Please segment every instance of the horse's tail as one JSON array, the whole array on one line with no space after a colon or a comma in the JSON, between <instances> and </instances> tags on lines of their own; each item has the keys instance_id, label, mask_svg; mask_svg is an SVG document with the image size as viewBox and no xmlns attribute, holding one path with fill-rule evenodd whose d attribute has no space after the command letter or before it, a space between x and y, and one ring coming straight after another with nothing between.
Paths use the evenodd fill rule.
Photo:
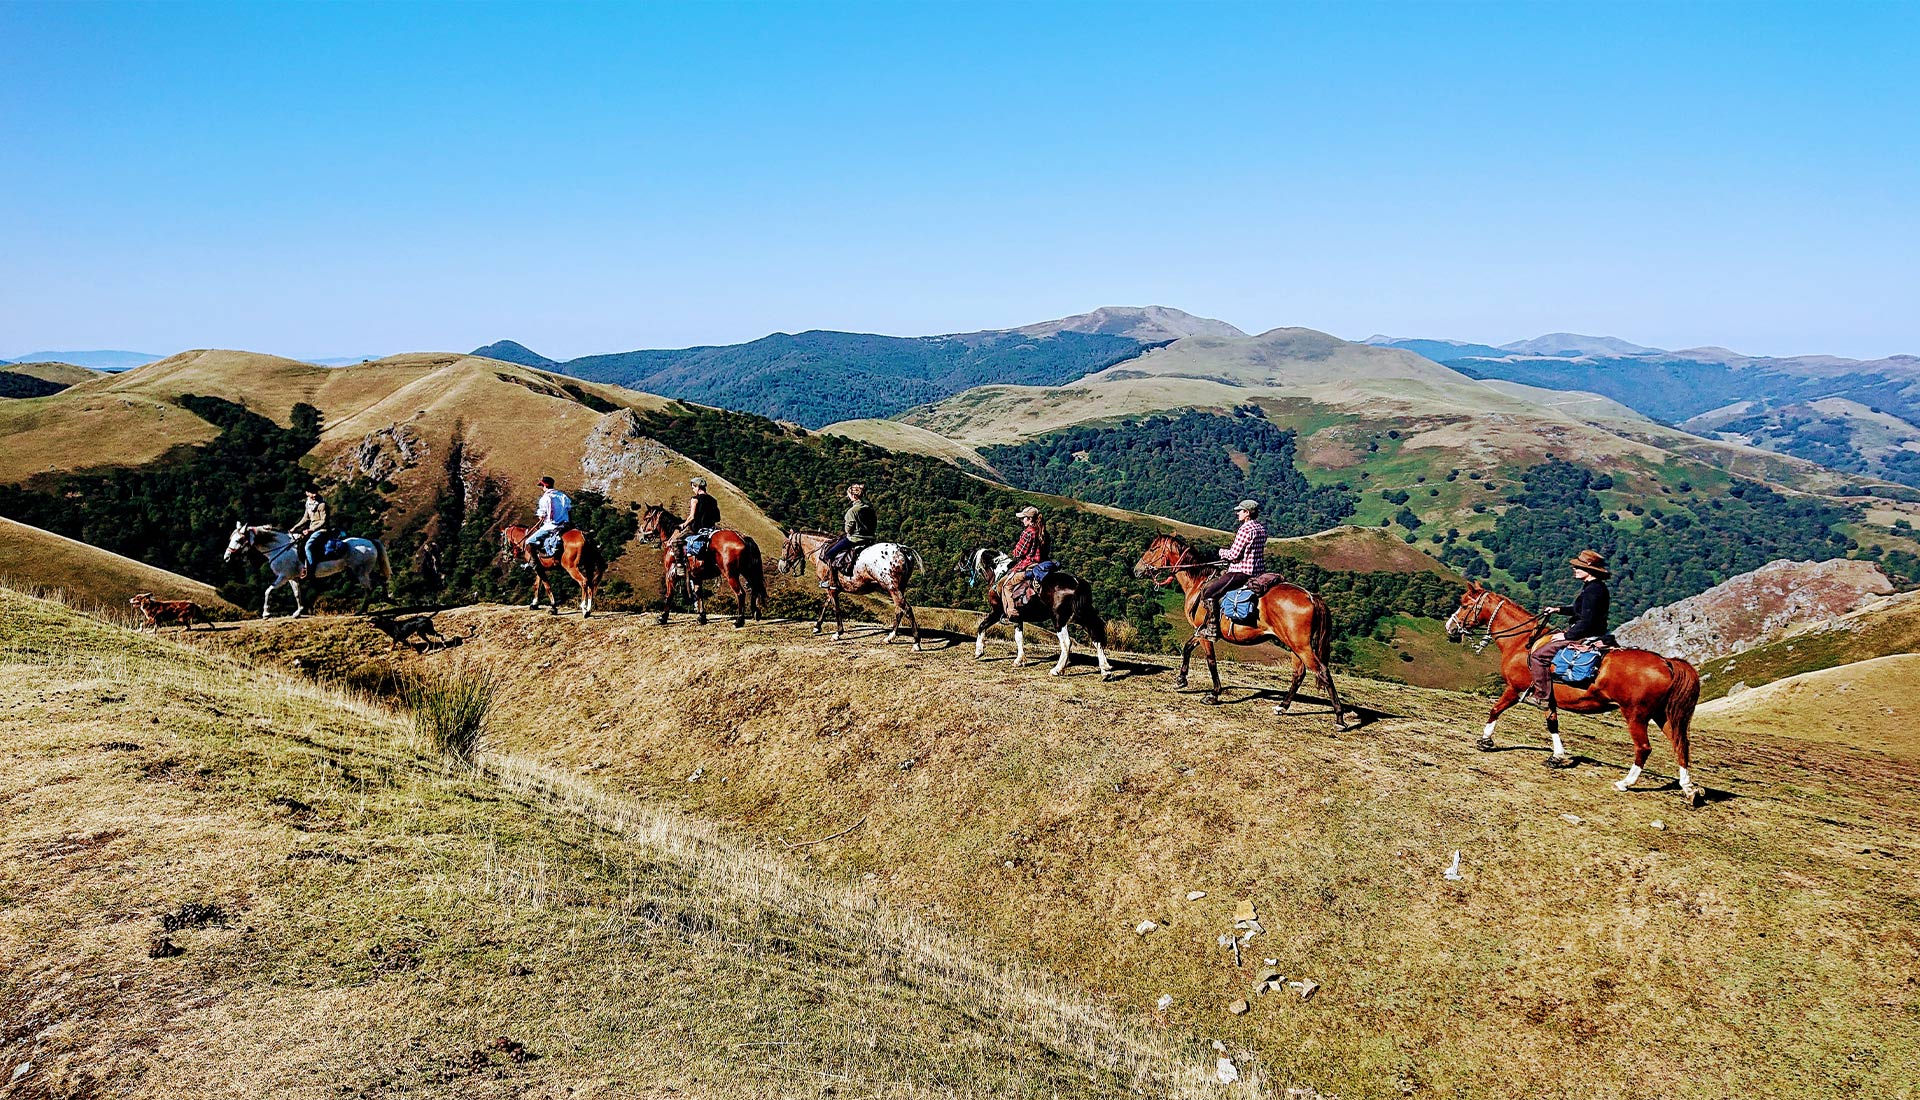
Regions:
<instances>
[{"instance_id":1,"label":"horse's tail","mask_svg":"<svg viewBox=\"0 0 1920 1100\"><path fill-rule=\"evenodd\" d=\"M743 579L756 601L762 604L767 600L764 560L756 541L749 536L741 535L743 546L741 557L741 568Z\"/></svg>"},{"instance_id":2,"label":"horse's tail","mask_svg":"<svg viewBox=\"0 0 1920 1100\"><path fill-rule=\"evenodd\" d=\"M923 559L916 549L909 547L903 547L913 563L914 571L924 573L926 568Z\"/></svg>"},{"instance_id":3,"label":"horse's tail","mask_svg":"<svg viewBox=\"0 0 1920 1100\"><path fill-rule=\"evenodd\" d=\"M1672 682L1668 690L1665 707L1665 718L1661 723L1673 742L1681 766L1686 767L1690 758L1689 741L1690 724L1698 702L1701 684L1697 670L1688 661L1670 657L1667 662L1672 672Z\"/></svg>"},{"instance_id":4,"label":"horse's tail","mask_svg":"<svg viewBox=\"0 0 1920 1100\"><path fill-rule=\"evenodd\" d=\"M390 583L392 578L392 571L389 558L383 540L375 539L371 540L377 551L377 563L383 582Z\"/></svg>"},{"instance_id":5,"label":"horse's tail","mask_svg":"<svg viewBox=\"0 0 1920 1100\"><path fill-rule=\"evenodd\" d=\"M1104 621L1095 608L1091 586L1085 580L1076 577L1076 590L1072 612L1071 621L1082 627L1093 642L1103 647L1107 645L1107 640Z\"/></svg>"}]
</instances>

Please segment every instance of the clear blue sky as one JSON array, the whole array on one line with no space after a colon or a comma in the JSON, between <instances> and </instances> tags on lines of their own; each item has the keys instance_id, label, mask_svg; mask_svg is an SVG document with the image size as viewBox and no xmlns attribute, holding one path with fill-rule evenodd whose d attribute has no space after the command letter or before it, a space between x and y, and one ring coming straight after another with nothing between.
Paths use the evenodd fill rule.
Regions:
<instances>
[{"instance_id":1,"label":"clear blue sky","mask_svg":"<svg viewBox=\"0 0 1920 1100\"><path fill-rule=\"evenodd\" d=\"M684 5L275 4L224 6L0 3L0 356L36 349L238 347L307 356L456 348L512 337L550 355L721 342L816 327L913 334L1008 326L1107 304L1165 303L1257 330L1296 323L1359 339L1375 332L1503 341L1555 330L1607 333L1669 348L1717 342L1753 353L1920 354L1920 4L1714 5Z\"/></svg>"}]
</instances>

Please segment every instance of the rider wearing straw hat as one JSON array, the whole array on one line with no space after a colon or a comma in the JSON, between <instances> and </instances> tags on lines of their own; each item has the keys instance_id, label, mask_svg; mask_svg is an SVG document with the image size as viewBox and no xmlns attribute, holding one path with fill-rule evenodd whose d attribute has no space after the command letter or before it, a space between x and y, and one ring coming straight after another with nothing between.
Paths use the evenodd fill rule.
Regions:
<instances>
[{"instance_id":1,"label":"rider wearing straw hat","mask_svg":"<svg viewBox=\"0 0 1920 1100\"><path fill-rule=\"evenodd\" d=\"M1545 708L1551 699L1550 677L1554 655L1571 644L1605 637L1608 632L1610 594L1605 580L1611 576L1605 558L1595 550L1585 549L1569 560L1574 577L1584 583L1571 608L1545 608L1542 613L1543 618L1567 609L1572 619L1566 629L1531 651L1529 659L1533 685L1526 701Z\"/></svg>"},{"instance_id":2,"label":"rider wearing straw hat","mask_svg":"<svg viewBox=\"0 0 1920 1100\"><path fill-rule=\"evenodd\" d=\"M1261 507L1256 500L1245 499L1235 507L1239 524L1233 544L1219 553L1226 566L1225 571L1207 583L1199 593L1206 612L1196 636L1212 639L1219 637L1220 600L1226 593L1246 585L1257 575L1265 571L1264 551L1269 535L1257 518Z\"/></svg>"}]
</instances>

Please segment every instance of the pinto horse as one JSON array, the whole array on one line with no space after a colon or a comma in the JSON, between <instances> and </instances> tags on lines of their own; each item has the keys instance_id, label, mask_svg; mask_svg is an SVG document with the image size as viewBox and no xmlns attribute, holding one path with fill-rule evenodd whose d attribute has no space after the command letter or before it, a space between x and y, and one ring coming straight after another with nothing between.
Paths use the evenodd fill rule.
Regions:
<instances>
[{"instance_id":1,"label":"pinto horse","mask_svg":"<svg viewBox=\"0 0 1920 1100\"><path fill-rule=\"evenodd\" d=\"M763 617L766 601L764 567L760 551L753 538L729 529L716 529L709 543L709 555L684 561L681 550L669 541L685 522L657 503L644 508L640 523L641 541L658 540L662 546L662 602L658 622L667 625L676 564L685 567L686 586L699 623L704 626L707 620L700 581L719 576L736 598L735 628L743 627L750 607L756 621Z\"/></svg>"},{"instance_id":2,"label":"pinto horse","mask_svg":"<svg viewBox=\"0 0 1920 1100\"><path fill-rule=\"evenodd\" d=\"M1680 789L1691 807L1703 805L1705 792L1691 783L1689 771L1689 729L1700 691L1698 671L1684 659L1665 657L1645 649L1615 648L1606 652L1593 683L1580 688L1555 681L1546 720L1552 739L1552 754L1545 763L1552 767L1573 767L1559 735L1557 712L1596 713L1618 706L1635 744L1634 761L1626 776L1613 785L1625 792L1638 780L1652 749L1647 730L1649 721L1657 722L1665 732L1678 761ZM1501 655L1501 673L1507 687L1492 708L1477 745L1483 751L1492 751L1495 723L1532 685L1528 654L1549 630L1544 616L1532 614L1514 601L1471 581L1445 626L1450 639L1458 642L1476 628L1486 632L1478 648L1497 642Z\"/></svg>"},{"instance_id":3,"label":"pinto horse","mask_svg":"<svg viewBox=\"0 0 1920 1100\"><path fill-rule=\"evenodd\" d=\"M1012 624L1016 650L1014 666L1025 665L1024 624L1029 618L1036 623L1050 621L1059 643L1059 657L1050 674L1060 677L1069 663L1071 647L1069 628L1076 623L1088 633L1094 647L1102 680L1112 679L1114 673L1105 654L1106 634L1104 623L1094 608L1090 584L1058 568L1049 572L1027 604L1011 609L1003 578L1011 561L1006 554L983 546L961 561L957 571L967 576L970 586L988 578L987 600L988 610L977 628L975 658L983 658L987 631L1003 618Z\"/></svg>"},{"instance_id":4,"label":"pinto horse","mask_svg":"<svg viewBox=\"0 0 1920 1100\"><path fill-rule=\"evenodd\" d=\"M546 592L550 614L557 614L557 606L552 586L546 575L548 570L562 568L580 587L580 606L583 618L590 616L594 608L597 590L606 570L606 563L586 531L576 528L567 529L561 536L561 550L557 559L536 553L525 544L530 528L519 525L510 525L502 529L502 559L514 563L532 563L534 576L534 587L529 609L537 609L542 590Z\"/></svg>"},{"instance_id":5,"label":"pinto horse","mask_svg":"<svg viewBox=\"0 0 1920 1100\"><path fill-rule=\"evenodd\" d=\"M1220 640L1235 645L1250 646L1273 642L1285 647L1293 656L1293 675L1285 700L1273 709L1277 715L1288 711L1308 670L1313 672L1317 684L1329 697L1336 731L1346 729L1345 716L1330 669L1332 623L1329 610L1320 598L1297 585L1282 583L1274 585L1257 601L1255 624L1242 624L1221 616L1219 627ZM1213 687L1202 699L1208 705L1217 705L1221 688L1213 639L1200 637L1199 629L1207 613L1199 594L1212 572L1221 566L1220 560L1204 558L1178 535L1166 533L1155 536L1133 569L1135 577L1151 578L1162 587L1177 583L1182 590L1184 615L1196 630L1183 647L1181 668L1174 689L1187 687L1190 657L1196 645L1203 647Z\"/></svg>"},{"instance_id":6,"label":"pinto horse","mask_svg":"<svg viewBox=\"0 0 1920 1100\"><path fill-rule=\"evenodd\" d=\"M815 560L815 575L825 591L812 633L820 635L827 610L831 607L837 624L831 640L840 641L844 634L844 620L839 597L842 590L854 594L884 590L894 603L895 616L885 641L890 644L898 634L903 618L911 625L914 651L922 650L917 618L905 590L915 570L925 568L918 552L901 544L878 542L860 548L850 577L835 577L833 564L819 559L819 551L834 541L833 535L795 530L786 534L778 567L781 572L801 576L808 558Z\"/></svg>"}]
</instances>

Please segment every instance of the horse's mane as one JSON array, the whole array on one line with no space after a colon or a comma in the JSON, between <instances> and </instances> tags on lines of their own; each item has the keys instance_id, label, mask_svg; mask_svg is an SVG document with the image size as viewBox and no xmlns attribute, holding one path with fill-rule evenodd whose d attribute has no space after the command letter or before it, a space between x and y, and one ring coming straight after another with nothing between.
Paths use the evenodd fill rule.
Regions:
<instances>
[{"instance_id":1,"label":"horse's mane","mask_svg":"<svg viewBox=\"0 0 1920 1100\"><path fill-rule=\"evenodd\" d=\"M1196 562L1210 562L1220 557L1218 548L1192 542L1175 532L1163 532L1159 537L1168 540L1181 552L1181 556L1189 556Z\"/></svg>"}]
</instances>

